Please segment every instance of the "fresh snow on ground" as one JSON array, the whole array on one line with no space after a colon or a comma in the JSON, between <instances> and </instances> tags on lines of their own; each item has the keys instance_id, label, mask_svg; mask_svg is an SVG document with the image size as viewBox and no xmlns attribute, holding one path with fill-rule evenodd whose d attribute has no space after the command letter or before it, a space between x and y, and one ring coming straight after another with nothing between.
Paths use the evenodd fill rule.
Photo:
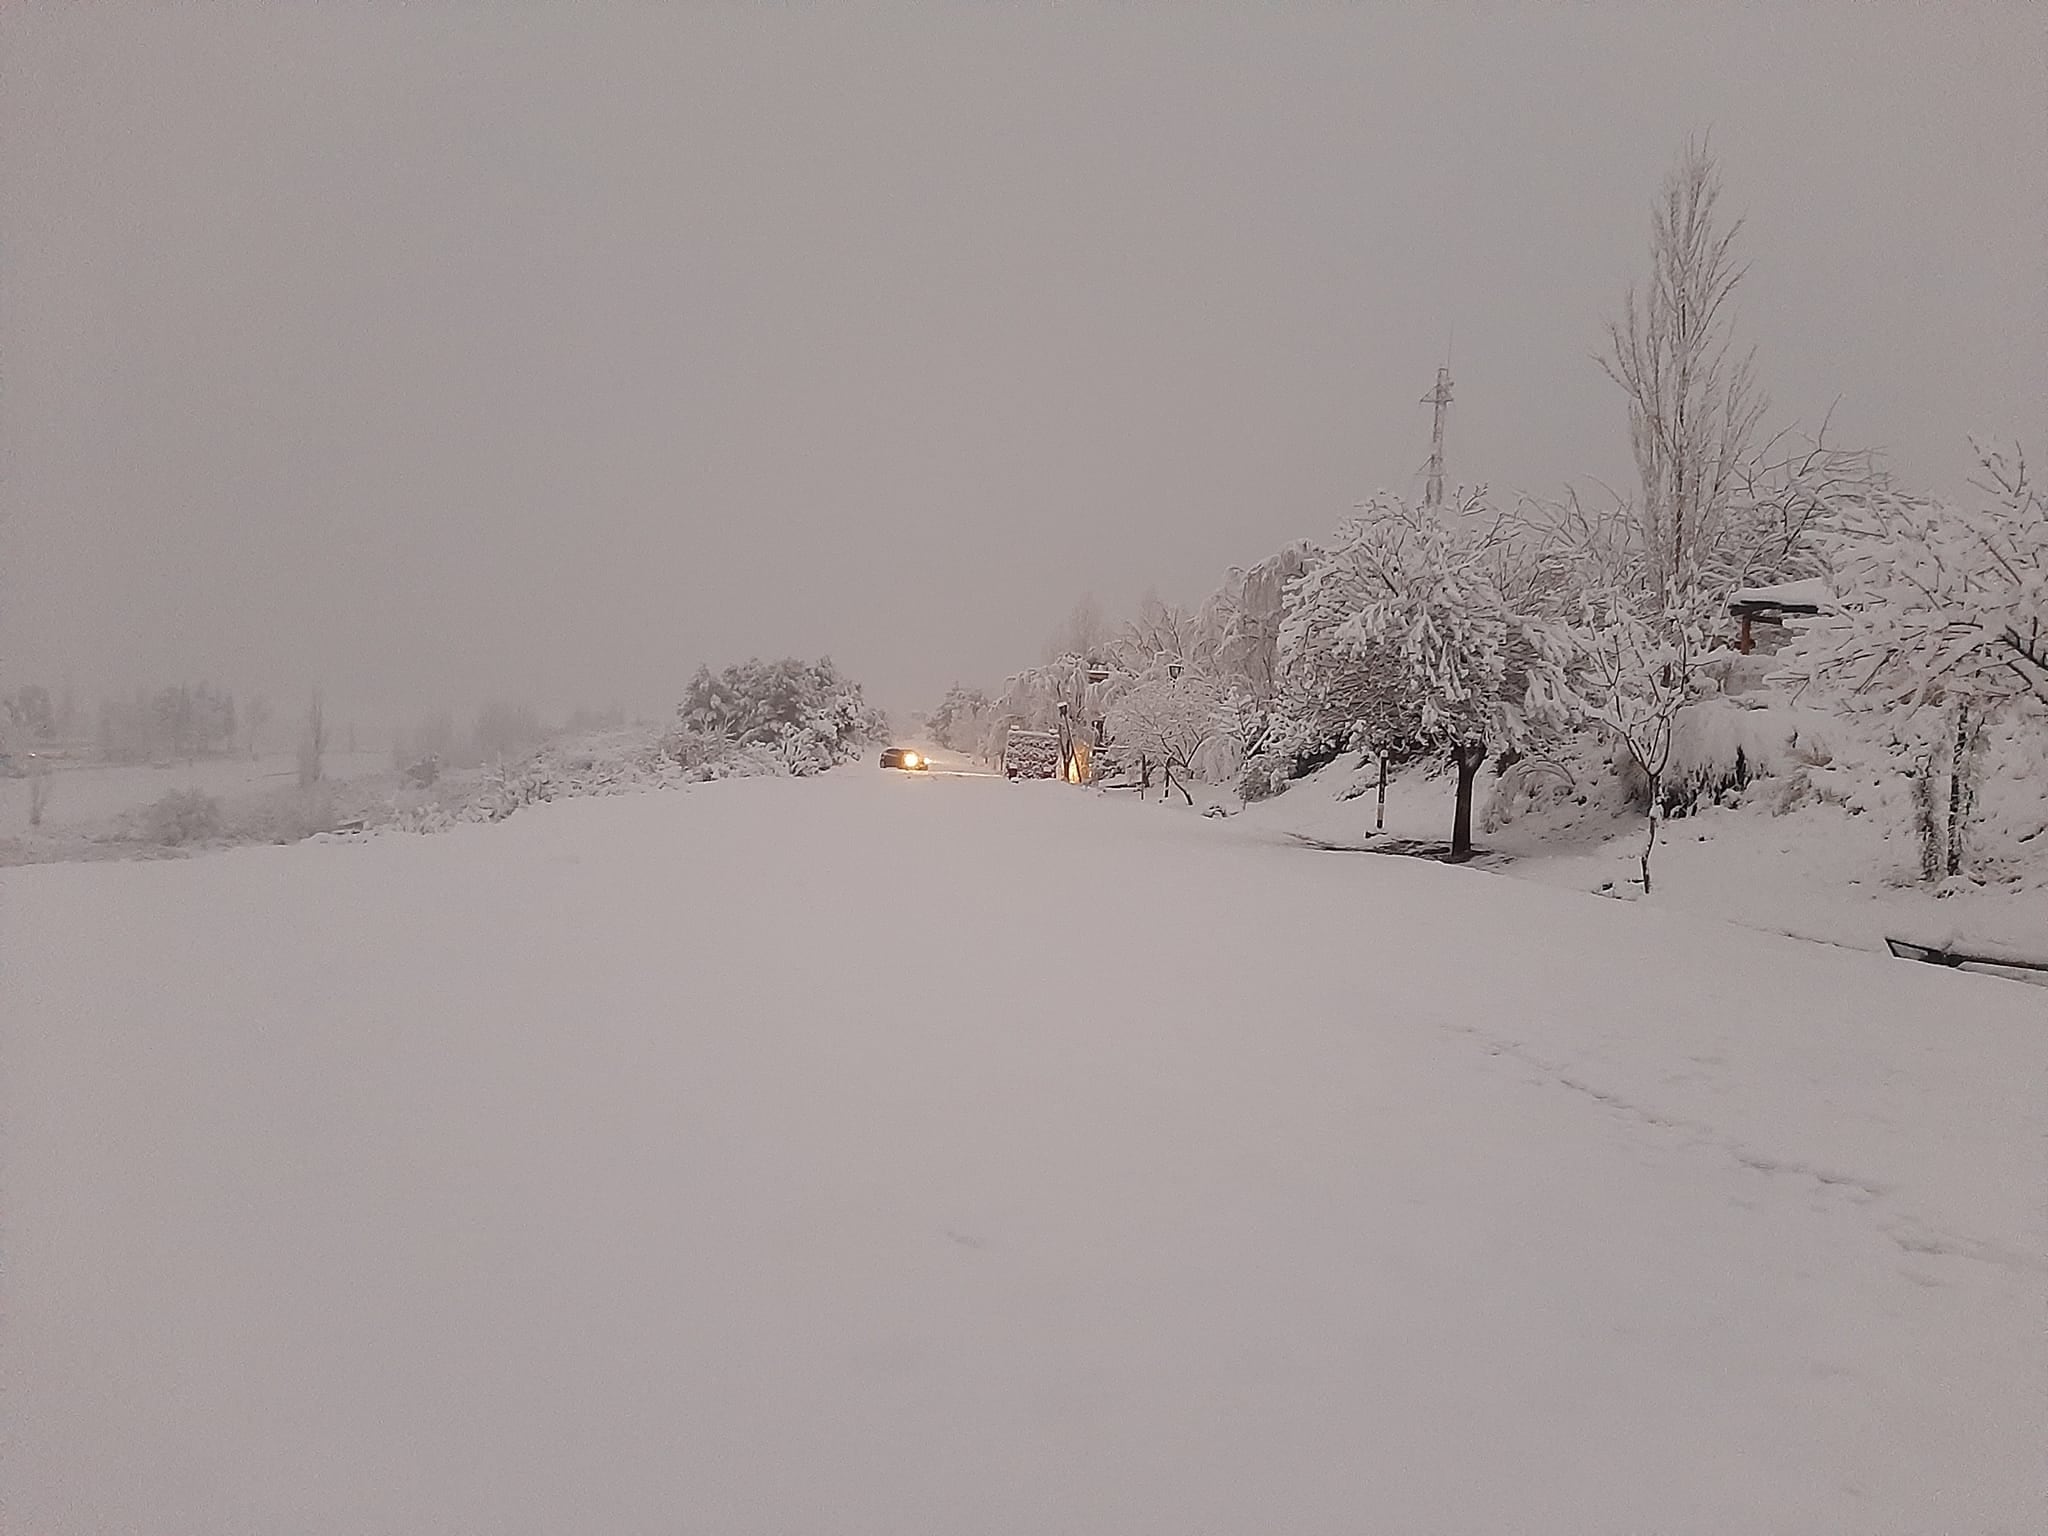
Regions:
<instances>
[{"instance_id":1,"label":"fresh snow on ground","mask_svg":"<svg viewBox=\"0 0 2048 1536\"><path fill-rule=\"evenodd\" d=\"M1891 777L1857 782L1871 802L1865 809L1813 798L1782 812L1767 801L1789 786L1769 779L1740 807L1704 805L1694 814L1665 821L1654 856L1651 907L1830 944L1884 952L1886 937L2048 960L2048 839L2039 831L2017 849L2032 856L1999 871L2001 879L1936 892L1920 877L1903 782ZM1642 902L1639 861L1646 827L1641 811L1616 811L1613 786L1589 784L1589 806L1561 805L1481 829L1475 835L1483 867L1513 878ZM1276 842L1309 841L1339 850L1371 848L1377 833L1376 768L1350 755L1272 798L1239 809L1233 796L1209 797ZM1448 775L1429 764L1395 775L1389 784L1384 836L1392 841L1446 842L1454 797ZM2039 830L2048 819L2048 794L2037 781L2000 777L1987 785L1983 797L1995 808L2010 805L2009 821Z\"/></svg>"},{"instance_id":2,"label":"fresh snow on ground","mask_svg":"<svg viewBox=\"0 0 2048 1536\"><path fill-rule=\"evenodd\" d=\"M755 779L530 807L502 824L149 863L46 865L0 871L5 1438L0 1507L20 1532L1422 1532L2037 1531L2048 1527L2048 1004L2040 991L1418 860L1308 852L1258 822L1001 779L885 774L864 765L810 780Z\"/></svg>"},{"instance_id":3,"label":"fresh snow on ground","mask_svg":"<svg viewBox=\"0 0 2048 1536\"><path fill-rule=\"evenodd\" d=\"M218 757L158 766L60 763L49 773L43 826L50 831L93 826L141 809L174 791L195 790L220 798L296 784L297 764L294 753L256 757ZM0 837L20 837L29 833L31 778L0 778ZM328 777L339 780L390 770L389 754L330 752L323 763Z\"/></svg>"}]
</instances>

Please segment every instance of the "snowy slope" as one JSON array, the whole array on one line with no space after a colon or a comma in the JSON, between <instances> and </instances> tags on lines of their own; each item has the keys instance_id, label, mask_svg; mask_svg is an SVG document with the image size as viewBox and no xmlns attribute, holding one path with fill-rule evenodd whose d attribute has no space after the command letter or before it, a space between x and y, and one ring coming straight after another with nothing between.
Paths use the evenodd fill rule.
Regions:
<instances>
[{"instance_id":1,"label":"snowy slope","mask_svg":"<svg viewBox=\"0 0 2048 1536\"><path fill-rule=\"evenodd\" d=\"M1282 848L1261 828L1043 785L859 770L536 807L499 826L155 864L44 866L0 873L6 1447L0 1486L9 1531L1190 1532L2032 1531L2048 1527L2048 1231L2048 1004L2041 991L1713 925L1467 870Z\"/></svg>"},{"instance_id":2,"label":"snowy slope","mask_svg":"<svg viewBox=\"0 0 2048 1536\"><path fill-rule=\"evenodd\" d=\"M1763 780L1740 808L1711 806L1665 823L1655 854L1655 890L1648 904L1670 912L1883 953L1886 937L2048 958L2048 846L2040 830L2048 819L2048 790L2039 779L1994 776L1982 792L1998 837L1984 835L1989 882L1938 897L1920 876L1904 781L1892 775L1869 813L1810 798L1785 812L1776 803L1792 786L1782 779ZM1641 811L1618 809L1610 769L1583 782L1589 803L1552 806L1476 832L1482 866L1512 878L1588 893L1606 890L1638 902L1645 822ZM1361 848L1371 839L1377 818L1374 770L1348 757L1243 810L1238 823L1284 845L1308 840L1339 849ZM1395 775L1388 789L1386 837L1444 844L1449 833L1454 797L1448 776L1431 763Z\"/></svg>"}]
</instances>

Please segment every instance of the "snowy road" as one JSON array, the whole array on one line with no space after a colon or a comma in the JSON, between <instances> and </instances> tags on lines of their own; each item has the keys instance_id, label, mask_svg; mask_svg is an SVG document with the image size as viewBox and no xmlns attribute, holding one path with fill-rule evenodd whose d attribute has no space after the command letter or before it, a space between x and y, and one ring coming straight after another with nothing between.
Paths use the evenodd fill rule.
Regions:
<instances>
[{"instance_id":1,"label":"snowy road","mask_svg":"<svg viewBox=\"0 0 2048 1536\"><path fill-rule=\"evenodd\" d=\"M5 1528L23 1532L1969 1532L2048 1529L2047 1000L2036 990L1716 927L1462 870L1273 848L1237 825L1046 785L858 770L813 782L755 781L539 808L498 827L146 864L36 867L0 874L4 1090Z\"/></svg>"}]
</instances>

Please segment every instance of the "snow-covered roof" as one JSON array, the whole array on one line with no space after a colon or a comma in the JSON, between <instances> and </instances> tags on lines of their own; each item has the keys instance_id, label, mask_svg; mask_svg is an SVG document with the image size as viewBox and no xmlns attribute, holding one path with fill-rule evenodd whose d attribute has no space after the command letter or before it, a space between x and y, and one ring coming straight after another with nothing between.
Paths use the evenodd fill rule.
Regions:
<instances>
[{"instance_id":1,"label":"snow-covered roof","mask_svg":"<svg viewBox=\"0 0 2048 1536\"><path fill-rule=\"evenodd\" d=\"M1731 608L1739 606L1817 609L1829 602L1832 596L1825 578L1815 577L1788 582L1740 589L1730 595L1729 604Z\"/></svg>"}]
</instances>

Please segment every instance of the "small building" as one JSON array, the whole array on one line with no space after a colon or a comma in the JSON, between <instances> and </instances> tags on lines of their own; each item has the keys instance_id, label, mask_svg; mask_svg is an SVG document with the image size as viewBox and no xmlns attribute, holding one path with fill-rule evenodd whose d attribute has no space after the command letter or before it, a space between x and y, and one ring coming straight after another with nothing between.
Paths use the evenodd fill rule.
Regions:
<instances>
[{"instance_id":1,"label":"small building","mask_svg":"<svg viewBox=\"0 0 2048 1536\"><path fill-rule=\"evenodd\" d=\"M1777 584L1741 589L1730 595L1727 609L1738 625L1737 651L1746 655L1758 650L1768 653L1779 648L1789 635L1789 620L1817 616L1831 596L1826 580L1818 577Z\"/></svg>"}]
</instances>

